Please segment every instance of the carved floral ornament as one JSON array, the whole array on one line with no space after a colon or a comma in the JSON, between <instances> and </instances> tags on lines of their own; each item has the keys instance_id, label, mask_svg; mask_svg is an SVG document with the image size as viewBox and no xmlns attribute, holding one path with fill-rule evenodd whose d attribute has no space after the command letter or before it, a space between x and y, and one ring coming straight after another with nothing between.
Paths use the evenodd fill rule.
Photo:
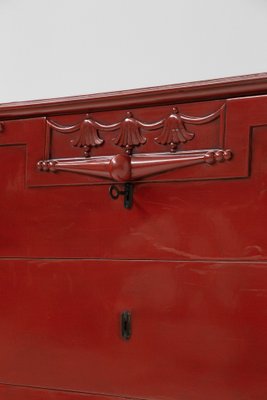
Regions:
<instances>
[{"instance_id":1,"label":"carved floral ornament","mask_svg":"<svg viewBox=\"0 0 267 400\"><path fill-rule=\"evenodd\" d=\"M212 165L230 161L232 157L231 149L224 149L222 140L224 131L223 120L220 125L220 143L219 148L187 151L176 151L179 144L188 142L194 138L195 134L187 129L186 123L195 124L204 124L223 116L224 105L218 111L203 117L194 117L181 114L175 106L165 118L155 122L149 122L141 121L134 116L132 112L127 112L123 120L110 124L103 124L92 118L87 114L84 120L78 124L70 126L63 126L47 119L48 136L46 141L49 145L51 137L51 129L67 134L75 132L79 132L76 138L71 140L72 146L83 148L85 158L49 159L49 151L47 151L47 159L38 161L37 167L40 171L53 173L64 172L90 176L118 183L123 187L112 184L108 190L112 199L117 199L120 195L124 196L124 208L131 208L133 200L133 186L136 181L182 168L205 164ZM112 155L89 157L91 148L103 145L104 141L100 132L117 131L116 136L112 139L114 145L123 148L126 152ZM171 152L143 153L133 153L134 148L146 144L145 132L158 129L158 134L154 139L155 143L162 146L169 146Z\"/></svg>"},{"instance_id":2,"label":"carved floral ornament","mask_svg":"<svg viewBox=\"0 0 267 400\"><path fill-rule=\"evenodd\" d=\"M214 120L220 116L224 109L224 105L214 113L201 117L187 116L180 113L177 107L173 107L169 115L161 120L154 122L147 122L141 121L134 117L132 112L127 112L125 117L122 121L111 124L104 124L97 121L86 114L85 119L81 122L77 124L69 126L61 125L53 121L47 119L47 126L49 130L53 129L58 132L66 134L79 132L76 138L71 141L72 146L82 148L85 157L90 157L90 148L100 146L105 142L101 136L101 132L114 131L119 131L113 141L114 145L118 146L124 149L127 154L131 155L135 147L140 146L145 144L147 140L144 135L146 131L161 130L159 135L153 139L158 145L169 146L171 152L176 152L179 144L188 142L194 138L195 134L187 130L185 124L188 123L196 125L203 124Z\"/></svg>"}]
</instances>

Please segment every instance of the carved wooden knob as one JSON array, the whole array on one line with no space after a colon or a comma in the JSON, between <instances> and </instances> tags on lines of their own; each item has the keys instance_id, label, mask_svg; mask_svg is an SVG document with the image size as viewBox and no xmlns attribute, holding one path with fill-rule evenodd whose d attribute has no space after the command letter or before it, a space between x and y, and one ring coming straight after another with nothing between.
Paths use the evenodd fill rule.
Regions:
<instances>
[{"instance_id":1,"label":"carved wooden knob","mask_svg":"<svg viewBox=\"0 0 267 400\"><path fill-rule=\"evenodd\" d=\"M57 162L53 160L45 160L43 161L39 161L37 164L37 168L41 171L48 171L55 172L56 170L56 168Z\"/></svg>"},{"instance_id":2,"label":"carved wooden knob","mask_svg":"<svg viewBox=\"0 0 267 400\"><path fill-rule=\"evenodd\" d=\"M118 154L111 159L109 166L110 177L116 181L129 181L131 178L131 158L129 155L125 154Z\"/></svg>"},{"instance_id":3,"label":"carved wooden knob","mask_svg":"<svg viewBox=\"0 0 267 400\"><path fill-rule=\"evenodd\" d=\"M204 157L205 162L209 164L213 164L217 162L221 162L230 160L232 157L232 153L228 148L227 150L223 150L211 151L207 152Z\"/></svg>"}]
</instances>

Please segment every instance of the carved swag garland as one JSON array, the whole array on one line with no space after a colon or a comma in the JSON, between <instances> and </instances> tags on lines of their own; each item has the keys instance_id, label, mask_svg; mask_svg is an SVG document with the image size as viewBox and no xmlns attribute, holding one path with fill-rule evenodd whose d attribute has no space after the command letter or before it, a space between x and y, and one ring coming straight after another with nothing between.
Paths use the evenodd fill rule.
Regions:
<instances>
[{"instance_id":1,"label":"carved swag garland","mask_svg":"<svg viewBox=\"0 0 267 400\"><path fill-rule=\"evenodd\" d=\"M191 117L181 114L175 106L168 116L158 121L152 123L141 121L133 116L132 112L128 111L124 119L112 124L105 124L98 122L87 114L83 122L70 126L63 126L47 119L46 159L38 161L37 165L38 171L51 172L67 172L90 176L114 182L119 182L123 185L123 189L113 185L109 187L111 199L117 199L119 195L123 195L125 208L132 208L133 182L170 171L199 164L206 164L210 165L228 161L233 157L230 149L223 149L222 133L224 133L223 117L224 105L215 112L203 117ZM220 117L220 139L218 148L176 152L179 143L185 143L193 139L195 134L187 130L185 123L198 124L203 124ZM68 158L50 159L50 150L52 129L66 134L79 131L77 137L71 140L72 146L82 148L85 158ZM124 149L124 153L94 157L89 157L91 148L100 146L105 142L101 137L101 131L116 131L117 133L113 140L114 145ZM133 153L134 148L145 144L147 140L143 133L156 129L161 131L154 140L157 144L170 147L170 152L150 153Z\"/></svg>"},{"instance_id":2,"label":"carved swag garland","mask_svg":"<svg viewBox=\"0 0 267 400\"><path fill-rule=\"evenodd\" d=\"M91 148L104 144L104 140L100 136L100 131L113 131L118 130L118 134L113 140L114 145L124 148L127 154L131 155L135 147L146 144L146 138L143 134L144 132L158 129L162 129L160 133L154 140L158 144L166 146L170 146L170 151L175 153L180 143L185 143L193 139L195 134L186 129L185 123L198 124L203 124L213 120L220 116L225 106L222 107L213 113L203 117L192 117L181 114L177 108L173 107L172 111L167 117L155 122L151 123L144 122L137 119L133 116L132 112L127 112L125 118L119 122L111 124L104 124L92 119L87 113L83 122L69 126L64 126L47 119L47 126L49 130L53 129L58 132L66 134L79 131L79 135L71 141L72 146L82 148L84 157L89 157Z\"/></svg>"}]
</instances>

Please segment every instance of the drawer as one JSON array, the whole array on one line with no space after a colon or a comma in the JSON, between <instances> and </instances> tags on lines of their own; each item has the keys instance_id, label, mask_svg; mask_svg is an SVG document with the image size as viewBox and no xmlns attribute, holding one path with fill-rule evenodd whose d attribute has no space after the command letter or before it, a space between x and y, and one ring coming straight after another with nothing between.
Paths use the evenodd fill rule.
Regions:
<instances>
[{"instance_id":1,"label":"drawer","mask_svg":"<svg viewBox=\"0 0 267 400\"><path fill-rule=\"evenodd\" d=\"M179 156L192 158L193 152L201 152L206 146L208 154L214 147L232 150L232 159L223 162L192 164L130 182L133 188L133 203L131 209L125 209L122 195L115 201L110 197L109 189L112 184L123 191L124 182L79 173L80 162L90 162L97 159L97 163L113 154L124 156L126 148L114 145L114 140L120 131L102 132L105 144L92 147L92 157L82 159L76 156L84 149L70 145L74 138L82 134L78 128L73 132L57 132L58 126L75 126L74 121L84 121L85 115L53 116L56 129L47 124L47 118L34 118L5 121L5 128L0 137L1 199L0 215L3 228L0 234L0 257L146 259L176 260L209 259L221 259L266 260L267 248L267 238L262 232L262 222L266 217L266 178L267 170L266 159L267 134L266 130L267 96L256 96L247 98L187 104L181 106L184 115L218 115L214 120L194 125L195 132L199 131L199 137L185 143L180 143L181 151L176 153L168 152L168 157ZM135 147L133 157L141 157L145 163L164 146L154 141L154 135L160 135L161 129L149 131L145 144ZM170 106L140 109L133 114L143 121L160 120L166 114ZM56 160L63 169L55 172L37 170L37 163L47 157ZM121 119L124 111L109 111L98 117L98 121L110 122ZM74 172L66 171L60 163L70 164L73 159ZM221 132L222 116L216 114L217 109L223 110L223 129ZM193 130L193 125L184 123L188 130ZM222 137L225 145L219 143Z\"/></svg>"},{"instance_id":2,"label":"drawer","mask_svg":"<svg viewBox=\"0 0 267 400\"><path fill-rule=\"evenodd\" d=\"M266 263L214 263L186 262L84 261L59 260L55 261L12 260L0 262L1 291L0 322L0 370L1 382L12 385L38 387L69 391L135 398L160 399L180 398L193 399L212 398L225 399L248 398L260 388L262 394L267 395L266 371L267 365L267 348L265 339L267 332L266 310L267 306L267 286ZM127 341L122 335L121 315L125 310L131 313L131 335Z\"/></svg>"}]
</instances>

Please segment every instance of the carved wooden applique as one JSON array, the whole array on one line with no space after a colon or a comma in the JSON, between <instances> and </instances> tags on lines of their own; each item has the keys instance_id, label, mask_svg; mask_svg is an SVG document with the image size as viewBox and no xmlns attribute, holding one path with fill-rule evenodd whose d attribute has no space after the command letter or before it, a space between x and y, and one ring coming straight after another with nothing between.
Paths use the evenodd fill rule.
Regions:
<instances>
[{"instance_id":1,"label":"carved wooden applique","mask_svg":"<svg viewBox=\"0 0 267 400\"><path fill-rule=\"evenodd\" d=\"M140 128L144 126L142 123L133 117L131 112L127 112L126 118L120 123L120 127L118 135L113 139L114 144L121 147L125 148L126 154L131 154L134 147L142 145L146 143L146 138L142 134Z\"/></svg>"},{"instance_id":2,"label":"carved wooden applique","mask_svg":"<svg viewBox=\"0 0 267 400\"><path fill-rule=\"evenodd\" d=\"M181 116L176 107L174 107L172 113L166 118L164 122L162 131L159 136L155 138L156 142L163 145L171 145L171 152L175 152L177 150L177 146L181 143L185 143L190 140L194 138L195 134L186 130L184 123Z\"/></svg>"},{"instance_id":3,"label":"carved wooden applique","mask_svg":"<svg viewBox=\"0 0 267 400\"><path fill-rule=\"evenodd\" d=\"M135 155L123 154L119 154L112 156L93 157L88 159L69 159L47 160L39 161L37 166L40 171L53 172L60 171L73 172L77 174L99 177L119 182L125 182L143 178L159 174L177 169L205 163L211 165L231 160L232 154L230 149L224 150L218 149L216 150L204 150L189 152L178 152L175 154L162 153L148 154L144 153Z\"/></svg>"},{"instance_id":4,"label":"carved wooden applique","mask_svg":"<svg viewBox=\"0 0 267 400\"><path fill-rule=\"evenodd\" d=\"M146 123L136 119L131 112L127 112L126 118L122 121L121 121L119 125L120 127L118 135L113 139L114 144L123 148L127 154L132 154L134 147L140 146L145 144L147 140L142 134L142 130L151 130L156 129L160 127L163 121L159 121L154 123Z\"/></svg>"},{"instance_id":5,"label":"carved wooden applique","mask_svg":"<svg viewBox=\"0 0 267 400\"><path fill-rule=\"evenodd\" d=\"M184 123L187 123L195 125L199 125L207 123L214 120L219 117L222 117L224 110L224 105L214 113L201 117L188 116L180 113L176 107L174 107L171 114L167 118L162 121L163 128L159 136L154 139L156 143L163 145L170 145L170 152L176 152L179 144L181 143L185 143L191 140L195 137L195 133L188 131ZM223 132L223 122L221 126Z\"/></svg>"},{"instance_id":6,"label":"carved wooden applique","mask_svg":"<svg viewBox=\"0 0 267 400\"><path fill-rule=\"evenodd\" d=\"M85 158L88 158L90 148L102 145L105 141L99 136L99 131L118 131L117 135L112 140L115 145L124 149L126 154L119 154L94 157L87 160L83 159L51 159L41 161L37 164L40 171L63 171L72 172L83 175L89 175L122 182L140 179L170 171L180 168L205 163L210 165L230 160L233 152L221 148L205 150L177 151L178 144L190 141L196 136L185 127L186 122L195 125L204 124L222 116L224 105L214 113L201 117L192 117L181 114L175 106L166 118L151 123L137 120L129 110L122 121L111 124L100 123L87 115L81 123L71 126L62 126L48 120L49 126L63 133L79 131L77 138L71 140L72 146L84 148ZM154 140L159 145L170 146L170 153L142 153L132 154L134 148L146 143L145 131L156 130L162 130Z\"/></svg>"},{"instance_id":7,"label":"carved wooden applique","mask_svg":"<svg viewBox=\"0 0 267 400\"><path fill-rule=\"evenodd\" d=\"M155 143L169 148L172 153L177 151L179 144L183 144L194 139L196 133L188 130L185 124L197 125L204 124L214 120L219 117L223 117L224 105L214 113L201 117L188 116L180 113L177 107L173 107L171 113L161 120L153 122L146 121L142 121L136 118L131 111L127 112L125 117L120 121L109 124L101 123L87 115L83 121L73 125L65 126L53 121L47 119L47 126L48 132L47 136L48 148L50 145L51 129L64 134L79 132L75 138L70 141L73 147L82 148L84 157L89 157L91 148L100 146L104 144L104 140L101 136L100 132L117 131L115 138L112 139L113 144L124 149L125 153L129 155L133 153L134 148L146 144L147 140L145 136L147 131L157 130L161 129L160 133L154 139ZM220 127L223 131L223 120ZM47 156L49 159L49 151L46 151Z\"/></svg>"},{"instance_id":8,"label":"carved wooden applique","mask_svg":"<svg viewBox=\"0 0 267 400\"><path fill-rule=\"evenodd\" d=\"M201 117L187 116L180 113L177 107L173 107L172 112L164 119L154 122L145 122L134 118L132 112L127 112L127 116L122 122L118 123L119 129L119 133L113 140L114 144L123 148L125 148L126 154L132 154L134 147L146 144L146 138L141 131L148 131L162 129L159 135L153 140L158 144L166 146L170 146L170 152L176 152L179 144L189 142L195 137L195 133L189 131L186 127L186 123L197 125L204 124L214 120L219 117L222 117L224 110L224 105L214 113ZM223 130L223 122L222 125L221 123Z\"/></svg>"},{"instance_id":9,"label":"carved wooden applique","mask_svg":"<svg viewBox=\"0 0 267 400\"><path fill-rule=\"evenodd\" d=\"M90 118L88 114L87 114L85 119L81 123L69 126L64 126L57 123L53 121L47 120L47 124L49 131L51 130L51 128L58 132L65 134L72 133L78 131L81 133L75 138L70 141L73 147L78 147L83 148L83 153L85 157L89 157L91 148L102 145L104 141L99 135L99 129L102 128L103 130L103 126ZM50 135L50 131L49 133L48 137Z\"/></svg>"},{"instance_id":10,"label":"carved wooden applique","mask_svg":"<svg viewBox=\"0 0 267 400\"><path fill-rule=\"evenodd\" d=\"M79 147L84 149L84 153L85 157L89 157L90 151L91 148L94 147L99 146L104 143L103 139L99 137L99 134L97 124L92 120L88 118L81 123L80 128L80 135L75 139L71 140L72 145L75 147Z\"/></svg>"},{"instance_id":11,"label":"carved wooden applique","mask_svg":"<svg viewBox=\"0 0 267 400\"><path fill-rule=\"evenodd\" d=\"M126 184L125 188L131 187L133 181L144 179L175 170L202 164L212 165L231 160L233 151L224 148L224 105L215 112L201 117L188 116L180 113L177 107L173 107L167 116L155 122L143 121L136 118L131 111L126 112L125 117L120 121L109 124L101 123L86 114L84 120L74 125L65 126L53 121L47 120L47 158L38 162L37 166L40 171L55 172L63 171L74 173L78 175L85 175ZM195 125L205 124L220 117L220 132L217 147L201 149L178 150L178 146L194 139L197 133L190 131L186 124ZM71 145L83 149L84 158L50 158L51 136L53 129L64 134L78 132L76 137L70 140ZM147 144L146 131L158 130L157 136L152 138L157 145L168 147L169 152L133 152L136 147ZM101 135L109 131L115 131L115 137L105 136L107 146L110 150L110 144L120 147L125 153L117 152L111 154L89 157L91 148L103 145L105 142ZM127 190L121 191L117 188L117 193L124 193L128 199ZM130 208L128 202L126 208Z\"/></svg>"}]
</instances>

